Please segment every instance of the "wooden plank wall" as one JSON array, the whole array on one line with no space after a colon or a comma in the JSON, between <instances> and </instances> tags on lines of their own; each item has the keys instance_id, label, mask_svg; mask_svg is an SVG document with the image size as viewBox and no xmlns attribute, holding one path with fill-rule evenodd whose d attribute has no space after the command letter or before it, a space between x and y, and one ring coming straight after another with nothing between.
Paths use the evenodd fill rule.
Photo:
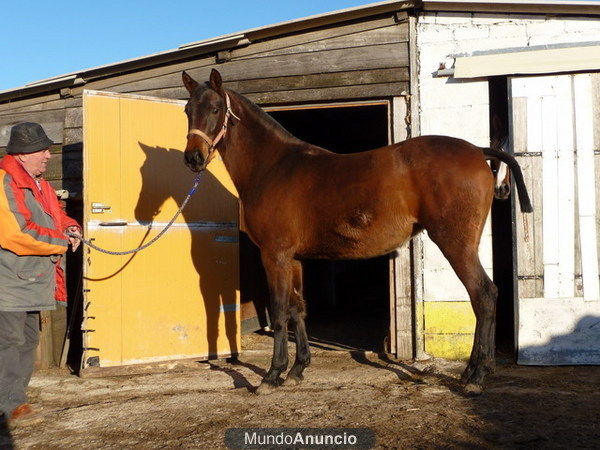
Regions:
<instances>
[{"instance_id":1,"label":"wooden plank wall","mask_svg":"<svg viewBox=\"0 0 600 450\"><path fill-rule=\"evenodd\" d=\"M49 180L55 189L63 189L63 172L62 149L64 121L64 100L60 99L58 95L51 95L36 99L37 103L32 102L31 100L0 105L0 156L4 155L9 138L11 126L21 122L37 122L41 124L48 135L57 145L51 147L51 151L53 155L49 163L46 179Z\"/></svg>"},{"instance_id":2,"label":"wooden plank wall","mask_svg":"<svg viewBox=\"0 0 600 450\"><path fill-rule=\"evenodd\" d=\"M527 102L525 97L513 98L512 133L514 137L513 149L522 170L525 182L533 205L535 205L533 213L526 216L520 213L516 214L517 228L516 226L517 239L521 246L521 251L518 255L519 296L525 298L538 298L543 296L543 278L544 270L541 240L542 234L543 196L541 171L542 161L541 153L534 153L528 152L527 141L528 137L527 130Z\"/></svg>"}]
</instances>

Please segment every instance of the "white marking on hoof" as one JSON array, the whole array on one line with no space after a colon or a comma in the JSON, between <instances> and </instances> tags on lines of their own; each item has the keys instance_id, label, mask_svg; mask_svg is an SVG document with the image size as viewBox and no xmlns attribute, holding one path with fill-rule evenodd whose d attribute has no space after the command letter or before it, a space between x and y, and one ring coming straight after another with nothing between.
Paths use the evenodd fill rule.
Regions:
<instances>
[{"instance_id":1,"label":"white marking on hoof","mask_svg":"<svg viewBox=\"0 0 600 450\"><path fill-rule=\"evenodd\" d=\"M483 389L481 385L476 384L472 383L467 383L463 388L463 392L468 395L480 395L483 393Z\"/></svg>"},{"instance_id":2,"label":"white marking on hoof","mask_svg":"<svg viewBox=\"0 0 600 450\"><path fill-rule=\"evenodd\" d=\"M272 393L275 388L274 386L268 383L261 383L255 391L256 395L266 395Z\"/></svg>"},{"instance_id":3,"label":"white marking on hoof","mask_svg":"<svg viewBox=\"0 0 600 450\"><path fill-rule=\"evenodd\" d=\"M285 386L298 386L301 382L301 380L297 378L288 376L284 381L283 384Z\"/></svg>"}]
</instances>

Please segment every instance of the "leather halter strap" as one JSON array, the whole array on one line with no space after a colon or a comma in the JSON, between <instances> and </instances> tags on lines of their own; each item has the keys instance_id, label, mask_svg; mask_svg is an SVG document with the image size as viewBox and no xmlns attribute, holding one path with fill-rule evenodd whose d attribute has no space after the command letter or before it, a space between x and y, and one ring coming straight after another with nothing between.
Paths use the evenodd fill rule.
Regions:
<instances>
[{"instance_id":1,"label":"leather halter strap","mask_svg":"<svg viewBox=\"0 0 600 450\"><path fill-rule=\"evenodd\" d=\"M242 120L232 111L229 95L225 92L226 107L226 111L223 124L219 133L215 136L214 140L209 137L206 133L198 129L194 128L190 129L188 132L187 138L189 139L191 136L196 135L200 136L209 146L209 152L206 161L209 161L210 157L214 153L216 145L223 139L226 134L229 120L234 116L238 121Z\"/></svg>"}]
</instances>

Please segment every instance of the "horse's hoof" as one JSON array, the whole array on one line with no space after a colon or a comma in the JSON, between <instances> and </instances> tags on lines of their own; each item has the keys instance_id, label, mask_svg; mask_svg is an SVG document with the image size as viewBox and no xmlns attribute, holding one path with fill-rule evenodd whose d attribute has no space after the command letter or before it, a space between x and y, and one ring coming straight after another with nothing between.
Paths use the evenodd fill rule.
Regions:
<instances>
[{"instance_id":1,"label":"horse's hoof","mask_svg":"<svg viewBox=\"0 0 600 450\"><path fill-rule=\"evenodd\" d=\"M284 380L283 385L286 386L297 386L301 383L301 379L300 379L296 377L289 376Z\"/></svg>"},{"instance_id":2,"label":"horse's hoof","mask_svg":"<svg viewBox=\"0 0 600 450\"><path fill-rule=\"evenodd\" d=\"M267 395L271 393L272 393L275 388L272 384L263 382L259 385L255 391L255 394L260 395Z\"/></svg>"},{"instance_id":3,"label":"horse's hoof","mask_svg":"<svg viewBox=\"0 0 600 450\"><path fill-rule=\"evenodd\" d=\"M483 393L483 388L481 385L473 383L467 383L463 388L463 392L467 395L473 396L480 395Z\"/></svg>"}]
</instances>

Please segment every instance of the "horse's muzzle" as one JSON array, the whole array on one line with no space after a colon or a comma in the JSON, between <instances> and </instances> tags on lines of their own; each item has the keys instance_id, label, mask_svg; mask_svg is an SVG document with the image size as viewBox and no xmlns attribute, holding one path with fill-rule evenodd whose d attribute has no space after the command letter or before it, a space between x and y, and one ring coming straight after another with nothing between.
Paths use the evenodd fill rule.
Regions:
<instances>
[{"instance_id":1,"label":"horse's muzzle","mask_svg":"<svg viewBox=\"0 0 600 450\"><path fill-rule=\"evenodd\" d=\"M204 164L204 159L200 150L197 149L185 150L184 155L185 164L194 172L199 172L203 168Z\"/></svg>"}]
</instances>

